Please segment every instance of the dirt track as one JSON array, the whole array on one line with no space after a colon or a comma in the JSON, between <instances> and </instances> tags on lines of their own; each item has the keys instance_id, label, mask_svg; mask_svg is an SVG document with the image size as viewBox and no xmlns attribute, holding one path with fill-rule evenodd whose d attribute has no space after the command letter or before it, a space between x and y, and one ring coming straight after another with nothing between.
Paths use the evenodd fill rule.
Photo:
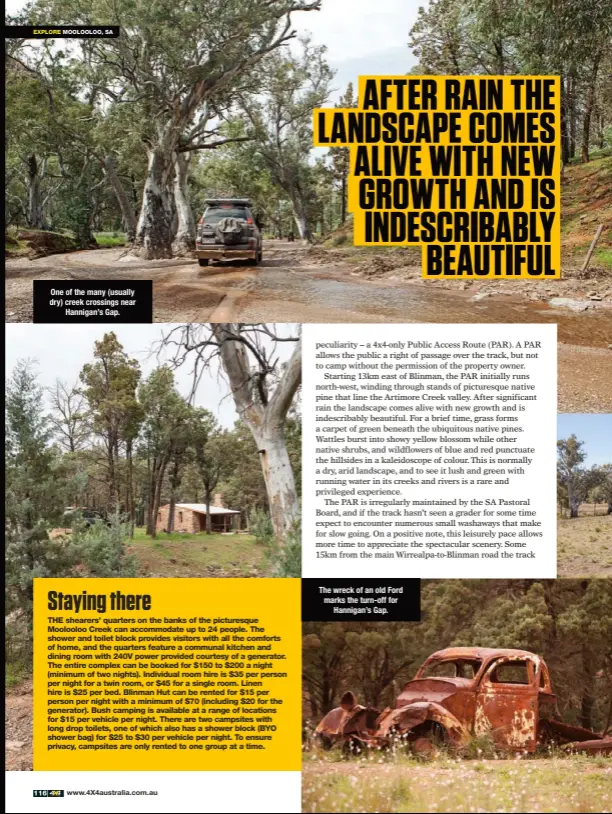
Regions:
<instances>
[{"instance_id":1,"label":"dirt track","mask_svg":"<svg viewBox=\"0 0 612 814\"><path fill-rule=\"evenodd\" d=\"M159 322L288 322L436 322L459 323L541 322L558 324L559 352L559 410L565 412L612 412L612 302L595 303L587 311L576 312L525 299L522 294L497 289L493 296L474 296L473 290L445 289L425 281L369 280L355 273L355 263L322 248L312 254L298 244L273 241L264 245L264 261L258 268L223 264L201 269L194 260L181 258L163 261L144 261L126 257L121 249L77 252L32 260L20 259L7 261L6 302L6 322L32 321L32 280L37 279L59 280L66 279L119 280L154 279L154 321Z\"/></svg>"}]
</instances>

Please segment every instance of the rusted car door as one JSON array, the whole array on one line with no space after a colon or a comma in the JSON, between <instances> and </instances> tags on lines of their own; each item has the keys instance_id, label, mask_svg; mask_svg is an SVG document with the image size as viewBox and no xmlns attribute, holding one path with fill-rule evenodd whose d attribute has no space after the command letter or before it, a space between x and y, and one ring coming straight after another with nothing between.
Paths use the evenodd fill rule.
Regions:
<instances>
[{"instance_id":1,"label":"rusted car door","mask_svg":"<svg viewBox=\"0 0 612 814\"><path fill-rule=\"evenodd\" d=\"M486 670L478 688L474 722L474 735L490 734L498 747L505 749L534 752L536 747L538 711L538 685L536 680L539 676L536 665L532 659L520 657L506 657L495 660Z\"/></svg>"}]
</instances>

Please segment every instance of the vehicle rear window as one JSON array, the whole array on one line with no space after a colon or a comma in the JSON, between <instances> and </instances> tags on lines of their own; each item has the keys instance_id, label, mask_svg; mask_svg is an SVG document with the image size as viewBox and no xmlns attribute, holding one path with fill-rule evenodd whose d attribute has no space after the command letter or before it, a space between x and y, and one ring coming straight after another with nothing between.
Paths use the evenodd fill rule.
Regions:
<instances>
[{"instance_id":1,"label":"vehicle rear window","mask_svg":"<svg viewBox=\"0 0 612 814\"><path fill-rule=\"evenodd\" d=\"M211 225L217 224L222 218L231 217L246 220L249 216L248 210L244 207L211 207L205 211L204 218L204 222Z\"/></svg>"},{"instance_id":2,"label":"vehicle rear window","mask_svg":"<svg viewBox=\"0 0 612 814\"><path fill-rule=\"evenodd\" d=\"M480 669L481 661L475 659L466 660L460 659L440 662L435 662L425 667L422 677L426 678L430 677L445 678L457 678L473 679Z\"/></svg>"}]
</instances>

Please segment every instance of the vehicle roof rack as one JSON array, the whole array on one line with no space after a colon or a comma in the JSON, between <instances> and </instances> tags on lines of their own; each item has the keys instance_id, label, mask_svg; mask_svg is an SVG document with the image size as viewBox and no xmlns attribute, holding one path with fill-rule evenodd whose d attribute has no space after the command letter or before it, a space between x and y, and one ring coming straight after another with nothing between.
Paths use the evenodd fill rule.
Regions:
<instances>
[{"instance_id":1,"label":"vehicle roof rack","mask_svg":"<svg viewBox=\"0 0 612 814\"><path fill-rule=\"evenodd\" d=\"M251 200L248 198L217 197L212 197L210 198L206 198L204 202L208 205L219 204L238 204L246 206L251 206Z\"/></svg>"}]
</instances>

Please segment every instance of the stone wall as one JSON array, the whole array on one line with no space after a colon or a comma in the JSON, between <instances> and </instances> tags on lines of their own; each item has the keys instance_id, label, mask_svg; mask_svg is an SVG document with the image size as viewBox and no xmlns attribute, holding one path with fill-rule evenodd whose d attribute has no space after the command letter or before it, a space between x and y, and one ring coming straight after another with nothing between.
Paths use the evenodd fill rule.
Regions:
<instances>
[{"instance_id":1,"label":"stone wall","mask_svg":"<svg viewBox=\"0 0 612 814\"><path fill-rule=\"evenodd\" d=\"M200 532L200 523L198 514L190 510L180 508L175 505L174 520L174 531L179 532L183 532L192 534ZM166 531L168 527L169 510L170 506L168 504L159 508L157 523L157 531Z\"/></svg>"},{"instance_id":2,"label":"stone wall","mask_svg":"<svg viewBox=\"0 0 612 814\"><path fill-rule=\"evenodd\" d=\"M205 526L200 527L200 522L205 523L203 516L193 511L175 506L174 521L174 527L173 531L194 534L204 530ZM166 531L168 527L169 511L169 503L159 508L156 526L158 532ZM228 531L240 529L240 515L228 515L226 522ZM213 515L212 519L213 529L219 531L223 531L224 527L224 517ZM220 498L220 495L215 495L215 499Z\"/></svg>"}]
</instances>

